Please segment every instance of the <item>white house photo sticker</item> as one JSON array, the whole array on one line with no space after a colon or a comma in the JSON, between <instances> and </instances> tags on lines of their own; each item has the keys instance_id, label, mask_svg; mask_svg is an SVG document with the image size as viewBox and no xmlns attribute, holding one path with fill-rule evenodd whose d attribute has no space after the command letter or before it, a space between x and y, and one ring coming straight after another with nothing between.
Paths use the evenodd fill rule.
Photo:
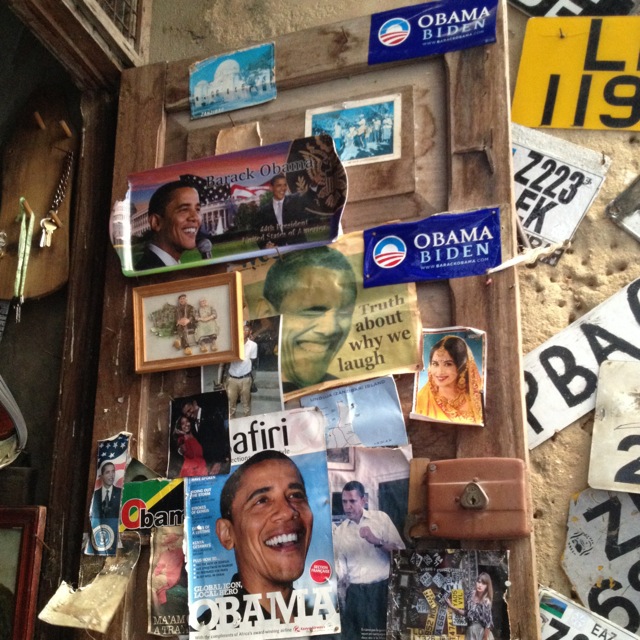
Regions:
<instances>
[{"instance_id":1,"label":"white house photo sticker","mask_svg":"<svg viewBox=\"0 0 640 640\"><path fill-rule=\"evenodd\" d=\"M640 493L640 362L607 361L602 363L599 373L588 483L593 488Z\"/></svg>"},{"instance_id":2,"label":"white house photo sticker","mask_svg":"<svg viewBox=\"0 0 640 640\"><path fill-rule=\"evenodd\" d=\"M632 633L637 633L640 627L640 495L588 489L571 498L568 517L566 545L562 561L563 567L576 591L581 602L592 611L621 626Z\"/></svg>"}]
</instances>

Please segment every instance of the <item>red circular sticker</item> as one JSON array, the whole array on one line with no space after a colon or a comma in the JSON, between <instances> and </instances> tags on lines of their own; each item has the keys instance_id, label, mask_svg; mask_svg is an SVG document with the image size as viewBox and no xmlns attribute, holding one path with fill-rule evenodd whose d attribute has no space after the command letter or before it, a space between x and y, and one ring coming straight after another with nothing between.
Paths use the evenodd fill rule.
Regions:
<instances>
[{"instance_id":1,"label":"red circular sticker","mask_svg":"<svg viewBox=\"0 0 640 640\"><path fill-rule=\"evenodd\" d=\"M312 563L310 570L310 576L314 582L319 583L323 583L329 580L331 576L331 567L327 561L323 560L317 560Z\"/></svg>"}]
</instances>

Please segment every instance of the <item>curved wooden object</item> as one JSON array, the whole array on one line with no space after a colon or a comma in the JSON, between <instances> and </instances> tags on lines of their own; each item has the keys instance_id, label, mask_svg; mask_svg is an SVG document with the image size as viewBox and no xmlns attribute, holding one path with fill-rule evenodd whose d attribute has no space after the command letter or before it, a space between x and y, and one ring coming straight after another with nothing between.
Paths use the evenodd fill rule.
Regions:
<instances>
[{"instance_id":1,"label":"curved wooden object","mask_svg":"<svg viewBox=\"0 0 640 640\"><path fill-rule=\"evenodd\" d=\"M13 298L15 280L18 263L18 245L21 225L16 219L20 212L20 198L25 197L36 216L34 226L24 292L25 299L42 297L59 289L67 282L69 275L69 236L72 223L70 216L73 175L73 165L65 197L58 211L58 216L63 226L53 233L51 246L40 248L41 231L40 221L47 216L60 179L68 151L77 151L79 138L70 128L70 118L66 108L64 96L53 88L42 88L32 95L24 107L3 157L2 195L0 213L0 229L7 233L6 253L0 262L0 300Z\"/></svg>"}]
</instances>

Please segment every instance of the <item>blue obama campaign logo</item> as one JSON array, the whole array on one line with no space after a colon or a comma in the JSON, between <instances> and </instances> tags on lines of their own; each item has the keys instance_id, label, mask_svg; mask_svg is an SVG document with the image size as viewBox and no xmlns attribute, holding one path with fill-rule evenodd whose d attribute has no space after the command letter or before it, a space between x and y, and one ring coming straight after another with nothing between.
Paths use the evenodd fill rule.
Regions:
<instances>
[{"instance_id":1,"label":"blue obama campaign logo","mask_svg":"<svg viewBox=\"0 0 640 640\"><path fill-rule=\"evenodd\" d=\"M463 277L482 274L501 263L500 211L497 206L463 212L447 212L430 216L414 222L390 224L364 230L363 284L365 288L392 284Z\"/></svg>"},{"instance_id":2,"label":"blue obama campaign logo","mask_svg":"<svg viewBox=\"0 0 640 640\"><path fill-rule=\"evenodd\" d=\"M373 250L373 261L380 267L386 269L393 268L400 264L405 258L407 253L407 249L403 240L396 236L387 236L377 242Z\"/></svg>"},{"instance_id":3,"label":"blue obama campaign logo","mask_svg":"<svg viewBox=\"0 0 640 640\"><path fill-rule=\"evenodd\" d=\"M428 2L372 14L369 39L368 65L376 64L427 56L440 55L447 52L486 45L496 41L496 24L498 0L432 0Z\"/></svg>"},{"instance_id":4,"label":"blue obama campaign logo","mask_svg":"<svg viewBox=\"0 0 640 640\"><path fill-rule=\"evenodd\" d=\"M409 36L411 29L410 23L406 19L396 17L386 21L380 28L378 32L378 38L381 43L386 46L393 47L403 43Z\"/></svg>"}]
</instances>

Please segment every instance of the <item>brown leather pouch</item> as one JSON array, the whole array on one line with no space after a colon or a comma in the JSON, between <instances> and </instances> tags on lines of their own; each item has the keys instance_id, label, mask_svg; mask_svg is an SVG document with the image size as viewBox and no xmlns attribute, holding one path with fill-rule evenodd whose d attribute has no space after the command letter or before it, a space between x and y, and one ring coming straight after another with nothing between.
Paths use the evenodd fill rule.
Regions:
<instances>
[{"instance_id":1,"label":"brown leather pouch","mask_svg":"<svg viewBox=\"0 0 640 640\"><path fill-rule=\"evenodd\" d=\"M427 516L429 536L459 539L507 539L527 536L532 531L525 484L525 465L522 460L509 458L467 458L463 459L442 460L429 463L426 474L427 488Z\"/></svg>"}]
</instances>

